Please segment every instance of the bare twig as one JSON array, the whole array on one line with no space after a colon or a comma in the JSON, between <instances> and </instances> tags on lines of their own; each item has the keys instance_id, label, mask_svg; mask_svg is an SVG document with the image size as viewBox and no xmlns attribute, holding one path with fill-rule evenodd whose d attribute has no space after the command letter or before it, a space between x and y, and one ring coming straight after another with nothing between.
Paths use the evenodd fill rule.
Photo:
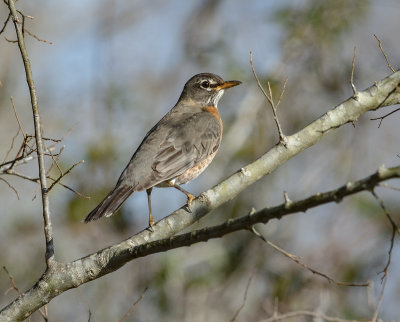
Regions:
<instances>
[{"instance_id":1,"label":"bare twig","mask_svg":"<svg viewBox=\"0 0 400 322\"><path fill-rule=\"evenodd\" d=\"M10 98L15 116L18 123L18 130L16 134L12 139L11 145L4 158L3 163L7 160L9 154L12 150L14 145L14 142L20 132L22 133L23 137L23 142L21 147L17 155L23 150L23 146L25 145L25 137L26 139L25 133L23 130L21 123L19 119L18 114L15 107L14 101L12 96L10 96Z\"/></svg>"},{"instance_id":2,"label":"bare twig","mask_svg":"<svg viewBox=\"0 0 400 322\"><path fill-rule=\"evenodd\" d=\"M264 238L264 236L257 231L256 230L254 226L253 226L251 230L255 235L261 239L270 246L285 256L292 260L296 263L305 268L314 274L318 275L328 280L328 281L340 286L363 287L367 287L371 284L369 282L365 283L350 283L337 281L327 275L316 270L310 267L304 263L301 259L301 258L286 251L281 248L268 240Z\"/></svg>"},{"instance_id":3,"label":"bare twig","mask_svg":"<svg viewBox=\"0 0 400 322\"><path fill-rule=\"evenodd\" d=\"M285 92L288 79L287 77L284 81L284 82L280 96L276 105L276 108L278 108L280 104L282 99Z\"/></svg>"},{"instance_id":4,"label":"bare twig","mask_svg":"<svg viewBox=\"0 0 400 322\"><path fill-rule=\"evenodd\" d=\"M42 317L45 322L48 322L48 312L47 305L44 305L43 307L43 311L40 307L38 310L39 313Z\"/></svg>"},{"instance_id":5,"label":"bare twig","mask_svg":"<svg viewBox=\"0 0 400 322\"><path fill-rule=\"evenodd\" d=\"M41 130L39 110L35 86L34 83L29 58L25 46L23 34L21 28L18 23L18 18L16 9L14 4L14 0L8 0L8 6L12 16L18 40L19 47L23 61L30 94L33 116L37 151L38 159L39 173L42 195L42 196L44 227L44 231L46 242L46 250L45 255L47 267L50 268L55 263L54 254L54 247L52 227L50 215L50 211L45 168L44 157L44 148Z\"/></svg>"},{"instance_id":6,"label":"bare twig","mask_svg":"<svg viewBox=\"0 0 400 322\"><path fill-rule=\"evenodd\" d=\"M18 136L20 132L20 129L18 129L16 134L13 136L10 147L7 152L3 160L3 165L4 163L7 159L10 153L13 149L15 140Z\"/></svg>"},{"instance_id":7,"label":"bare twig","mask_svg":"<svg viewBox=\"0 0 400 322\"><path fill-rule=\"evenodd\" d=\"M24 138L23 142L22 142L20 147L14 159L9 162L10 163L10 167L9 165L8 170L11 170L16 164L19 158L30 154L34 152L34 151L28 144L30 140L29 138ZM28 147L30 151L26 152L26 151ZM6 162L2 164L4 165L8 163Z\"/></svg>"},{"instance_id":8,"label":"bare twig","mask_svg":"<svg viewBox=\"0 0 400 322\"><path fill-rule=\"evenodd\" d=\"M384 274L381 279L382 283L382 287L375 310L373 315L372 322L376 322L378 317L379 311L383 298L386 284L388 277L388 270L390 266L396 231L400 234L399 228L390 215L385 206L383 202L375 192L373 189L371 192L374 197L378 202L381 208L390 222L392 227L392 231L390 245L388 253L388 257L387 262L382 272L380 272Z\"/></svg>"},{"instance_id":9,"label":"bare twig","mask_svg":"<svg viewBox=\"0 0 400 322\"><path fill-rule=\"evenodd\" d=\"M18 192L15 187L12 186L8 181L1 177L0 176L0 180L6 183L9 187L10 188L14 191L16 195L18 200L20 200Z\"/></svg>"},{"instance_id":10,"label":"bare twig","mask_svg":"<svg viewBox=\"0 0 400 322\"><path fill-rule=\"evenodd\" d=\"M0 34L3 33L11 17L11 15L10 13L5 21L3 26L1 30L0 29Z\"/></svg>"},{"instance_id":11,"label":"bare twig","mask_svg":"<svg viewBox=\"0 0 400 322\"><path fill-rule=\"evenodd\" d=\"M61 142L63 140L61 139L57 139L53 138L43 137L42 139L47 141L51 141L57 143Z\"/></svg>"},{"instance_id":12,"label":"bare twig","mask_svg":"<svg viewBox=\"0 0 400 322\"><path fill-rule=\"evenodd\" d=\"M245 289L243 298L242 303L231 320L230 321L230 322L234 322L240 313L243 308L244 308L247 298L249 288L251 284L251 282L256 272L256 268L255 270L254 268L249 278Z\"/></svg>"},{"instance_id":13,"label":"bare twig","mask_svg":"<svg viewBox=\"0 0 400 322\"><path fill-rule=\"evenodd\" d=\"M2 173L6 172L14 167L14 166L24 164L30 161L35 158L37 157L35 156L33 156L32 153L30 153L24 157L21 156L21 157L16 158L13 160L5 162L1 164L0 165L0 173Z\"/></svg>"},{"instance_id":14,"label":"bare twig","mask_svg":"<svg viewBox=\"0 0 400 322\"><path fill-rule=\"evenodd\" d=\"M50 173L52 169L54 164L55 164L61 176L63 176L64 175L62 170L58 163L59 157L60 159L61 154L65 147L66 146L62 146L59 152L55 155L49 150L47 148L45 144L45 146L47 151L49 151L49 153L52 159L53 163L52 163L47 171L47 175L48 174Z\"/></svg>"},{"instance_id":15,"label":"bare twig","mask_svg":"<svg viewBox=\"0 0 400 322\"><path fill-rule=\"evenodd\" d=\"M22 292L16 285L15 281L13 277L9 272L6 267L7 266L3 266L3 270L5 271L9 278L11 283L12 287L6 291L5 292L4 294L6 295L9 291L13 289L14 290L18 292L18 296L21 298L23 297L23 293Z\"/></svg>"},{"instance_id":16,"label":"bare twig","mask_svg":"<svg viewBox=\"0 0 400 322\"><path fill-rule=\"evenodd\" d=\"M19 128L24 138L26 137L25 133L23 129L19 118L18 115L17 111L15 107L14 101L12 96L10 96L10 98L12 105L14 113L15 116L18 123Z\"/></svg>"},{"instance_id":17,"label":"bare twig","mask_svg":"<svg viewBox=\"0 0 400 322\"><path fill-rule=\"evenodd\" d=\"M386 183L380 183L379 186L393 190L398 191L400 191L400 188L394 187Z\"/></svg>"},{"instance_id":18,"label":"bare twig","mask_svg":"<svg viewBox=\"0 0 400 322\"><path fill-rule=\"evenodd\" d=\"M382 45L382 44L379 38L374 34L374 36L377 40L379 45L379 47L381 51L384 56L387 63L388 68L394 73L395 71L391 65L389 61L388 57L384 51Z\"/></svg>"},{"instance_id":19,"label":"bare twig","mask_svg":"<svg viewBox=\"0 0 400 322\"><path fill-rule=\"evenodd\" d=\"M15 170L11 169L13 170L7 170L3 172L4 174L9 175L16 176L22 179L26 180L39 184L40 182L39 178L36 178L25 175L15 171ZM89 196L83 195L83 194L64 184L60 182L58 182L58 184L74 193L80 197L87 199L91 199L91 197ZM51 177L52 176L48 176L46 177L54 182L55 181L57 180Z\"/></svg>"},{"instance_id":20,"label":"bare twig","mask_svg":"<svg viewBox=\"0 0 400 322\"><path fill-rule=\"evenodd\" d=\"M49 321L48 320L48 309L47 305L44 305L43 310L43 311L40 309L38 310L41 315L43 318L45 322Z\"/></svg>"},{"instance_id":21,"label":"bare twig","mask_svg":"<svg viewBox=\"0 0 400 322\"><path fill-rule=\"evenodd\" d=\"M36 199L37 195L39 192L41 186L40 185L40 180L38 180L36 188L34 192L34 197L33 195L32 201L34 201Z\"/></svg>"},{"instance_id":22,"label":"bare twig","mask_svg":"<svg viewBox=\"0 0 400 322\"><path fill-rule=\"evenodd\" d=\"M20 173L15 171L14 169L10 169L12 170L8 170L4 171L4 174L15 176L19 177L26 180L31 181L35 183L40 183L40 179L38 178L34 178Z\"/></svg>"},{"instance_id":23,"label":"bare twig","mask_svg":"<svg viewBox=\"0 0 400 322\"><path fill-rule=\"evenodd\" d=\"M89 196L87 196L81 193L66 185L60 182L58 184L74 193L80 197L87 199L91 199L91 197ZM53 180L55 179L49 178Z\"/></svg>"},{"instance_id":24,"label":"bare twig","mask_svg":"<svg viewBox=\"0 0 400 322\"><path fill-rule=\"evenodd\" d=\"M42 39L37 36L29 31L30 30L25 29L26 34L27 33L34 38L39 41L42 42L46 43L47 44L51 44L49 45L53 44L53 42L45 40L46 39Z\"/></svg>"},{"instance_id":25,"label":"bare twig","mask_svg":"<svg viewBox=\"0 0 400 322\"><path fill-rule=\"evenodd\" d=\"M52 149L57 143L62 142L65 138L69 136L78 124L79 123L75 123L60 139L57 139L45 138L46 140L50 140L56 143L53 143L55 144L49 146L48 149Z\"/></svg>"},{"instance_id":26,"label":"bare twig","mask_svg":"<svg viewBox=\"0 0 400 322\"><path fill-rule=\"evenodd\" d=\"M16 11L21 15L22 19L22 31L23 37L25 32L31 36L32 37L41 42L47 43L48 44L52 44L52 42L42 39L37 36L31 32L27 29L25 27L25 19L27 18L32 20L35 18L32 16L30 16L23 13L22 11L18 10Z\"/></svg>"},{"instance_id":27,"label":"bare twig","mask_svg":"<svg viewBox=\"0 0 400 322\"><path fill-rule=\"evenodd\" d=\"M148 289L148 286L146 286L144 290L142 292L138 299L132 304L128 311L119 321L120 322L124 321L132 312L135 307L142 299L145 293Z\"/></svg>"},{"instance_id":28,"label":"bare twig","mask_svg":"<svg viewBox=\"0 0 400 322\"><path fill-rule=\"evenodd\" d=\"M58 139L45 137L42 137L42 140L56 142L54 143L58 143L62 141L62 139ZM33 135L27 135L27 137L34 138L36 137Z\"/></svg>"},{"instance_id":29,"label":"bare twig","mask_svg":"<svg viewBox=\"0 0 400 322\"><path fill-rule=\"evenodd\" d=\"M64 174L62 174L56 179L54 181L50 186L48 189L48 192L50 192L53 187L65 176L71 172L73 168L79 164L84 163L84 160L80 160L82 161L77 162L70 167Z\"/></svg>"},{"instance_id":30,"label":"bare twig","mask_svg":"<svg viewBox=\"0 0 400 322\"><path fill-rule=\"evenodd\" d=\"M6 37L4 37L7 42L13 43L17 43L19 41L17 40L13 40L9 39Z\"/></svg>"},{"instance_id":31,"label":"bare twig","mask_svg":"<svg viewBox=\"0 0 400 322\"><path fill-rule=\"evenodd\" d=\"M9 278L12 286L4 292L4 295L7 295L9 291L13 290L17 291L18 295L18 296L20 299L24 297L23 293L22 292L17 286L15 282L14 277L9 273L8 269L4 266L3 267L4 271L5 271ZM43 313L41 309L38 309L39 313L43 316ZM29 316L28 322L32 321L31 320ZM47 319L44 320L47 321ZM46 304L45 307L46 309Z\"/></svg>"},{"instance_id":32,"label":"bare twig","mask_svg":"<svg viewBox=\"0 0 400 322\"><path fill-rule=\"evenodd\" d=\"M269 95L267 94L262 85L256 73L253 63L252 56L252 52L250 52L250 64L255 78L258 85L258 86L267 100L269 102L272 109L273 113L274 120L277 126L278 131L280 139L280 141L286 148L287 146L287 139L285 135L283 133L279 120L277 116L277 108L279 105L283 96L283 94L286 88L287 78L285 81L278 102L279 103L275 105L275 103L273 99L272 90L269 82L267 82Z\"/></svg>"},{"instance_id":33,"label":"bare twig","mask_svg":"<svg viewBox=\"0 0 400 322\"><path fill-rule=\"evenodd\" d=\"M353 92L353 96L355 100L358 100L358 92L354 84L354 72L355 68L356 54L356 47L354 47L354 50L352 64L351 75L350 80L350 84L352 88Z\"/></svg>"},{"instance_id":34,"label":"bare twig","mask_svg":"<svg viewBox=\"0 0 400 322\"><path fill-rule=\"evenodd\" d=\"M392 227L394 231L400 234L400 230L398 226L395 222L386 208L386 207L383 202L375 192L372 188L371 192L374 197L378 202L381 208L384 212ZM389 255L391 254L390 252Z\"/></svg>"},{"instance_id":35,"label":"bare twig","mask_svg":"<svg viewBox=\"0 0 400 322\"><path fill-rule=\"evenodd\" d=\"M379 129L381 125L381 124L383 120L383 119L400 110L400 108L399 108L395 109L396 110L390 112L390 113L385 114L384 116L375 118L371 118L370 120L380 120L378 127Z\"/></svg>"},{"instance_id":36,"label":"bare twig","mask_svg":"<svg viewBox=\"0 0 400 322\"><path fill-rule=\"evenodd\" d=\"M17 11L22 17L27 18L32 20L35 18L33 16L27 15L22 12L23 11L18 10Z\"/></svg>"},{"instance_id":37,"label":"bare twig","mask_svg":"<svg viewBox=\"0 0 400 322\"><path fill-rule=\"evenodd\" d=\"M381 305L384 293L387 280L388 276L388 274L386 270L383 276L383 281L382 286L377 304L371 321L374 322L376 322L378 317L380 306Z\"/></svg>"}]
</instances>

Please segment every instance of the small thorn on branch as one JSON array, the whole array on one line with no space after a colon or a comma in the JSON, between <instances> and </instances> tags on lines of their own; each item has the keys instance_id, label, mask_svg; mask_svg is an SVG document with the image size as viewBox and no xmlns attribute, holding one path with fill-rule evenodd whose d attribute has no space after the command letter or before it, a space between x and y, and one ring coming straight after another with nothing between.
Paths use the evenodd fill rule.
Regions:
<instances>
[{"instance_id":1,"label":"small thorn on branch","mask_svg":"<svg viewBox=\"0 0 400 322\"><path fill-rule=\"evenodd\" d=\"M252 207L249 212L248 215L249 216L251 216L256 213L256 209L253 207Z\"/></svg>"},{"instance_id":2,"label":"small thorn on branch","mask_svg":"<svg viewBox=\"0 0 400 322\"><path fill-rule=\"evenodd\" d=\"M291 199L289 197L286 191L283 192L284 197L285 207L286 209L290 208L291 204L293 203Z\"/></svg>"}]
</instances>

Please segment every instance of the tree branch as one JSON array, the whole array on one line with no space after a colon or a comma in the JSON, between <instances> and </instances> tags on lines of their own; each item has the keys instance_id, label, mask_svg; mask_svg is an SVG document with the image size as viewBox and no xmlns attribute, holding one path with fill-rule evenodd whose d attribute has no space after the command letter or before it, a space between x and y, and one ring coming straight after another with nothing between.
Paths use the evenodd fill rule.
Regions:
<instances>
[{"instance_id":1,"label":"tree branch","mask_svg":"<svg viewBox=\"0 0 400 322\"><path fill-rule=\"evenodd\" d=\"M339 286L362 287L366 287L370 286L370 282L363 283L345 282L337 281L327 275L312 268L303 262L300 257L299 257L284 250L267 239L255 229L253 225L252 230L253 233L267 244L285 256L309 271L314 274L318 275L324 278L329 282L331 282Z\"/></svg>"},{"instance_id":2,"label":"tree branch","mask_svg":"<svg viewBox=\"0 0 400 322\"><path fill-rule=\"evenodd\" d=\"M159 240L153 236L161 234L160 226L172 224L167 221L173 216L178 216L182 209L177 211L157 224L153 233L146 230L116 245L107 248L67 264L57 263L52 270L47 270L35 286L26 292L23 297L17 299L7 307L0 311L0 320L4 317L22 318L31 315L38 308L47 303L56 296L69 289L76 287L114 271L133 259L185 246L189 246L199 242L206 241L213 238L218 238L232 232L251 228L255 223L267 223L272 219L279 219L284 216L299 212L303 212L311 208L330 202L339 202L345 197L363 191L370 191L382 181L394 178L400 178L400 166L393 168L386 168L382 166L377 172L363 179L349 183L337 189L323 193L319 193L308 198L298 201L285 202L278 206L267 208L249 215L229 220L222 224ZM218 187L205 192L209 193ZM170 226L172 231L174 226ZM27 312L25 316L21 314ZM226 181L220 184L223 185Z\"/></svg>"},{"instance_id":3,"label":"tree branch","mask_svg":"<svg viewBox=\"0 0 400 322\"><path fill-rule=\"evenodd\" d=\"M34 124L38 159L40 184L41 185L44 225L44 231L46 242L46 251L45 255L47 267L50 268L55 261L54 256L54 248L52 228L50 213L49 200L48 196L46 174L44 160L44 147L41 130L39 110L35 86L34 83L30 63L24 41L23 33L20 27L17 12L13 0L7 0L9 8L15 28L17 34L18 44L22 57L26 75L26 77L30 93Z\"/></svg>"},{"instance_id":4,"label":"tree branch","mask_svg":"<svg viewBox=\"0 0 400 322\"><path fill-rule=\"evenodd\" d=\"M298 201L292 201L289 205L285 202L280 205L270 208L265 208L259 211L237 218L229 220L217 226L208 227L168 238L145 243L129 248L129 254L122 244L112 246L97 253L97 255L105 256L104 252L109 251L107 265L111 266L120 264L120 256L128 260L185 246L190 246L196 243L207 241L214 238L218 238L230 233L241 230L250 230L253 225L259 223L267 223L272 219L278 219L288 215L300 212L304 212L312 208L331 202L339 202L345 197L364 191L370 191L382 181L394 178L400 178L400 166L389 168L382 166L377 172L363 179L354 182L350 182L334 190L322 193L318 193L305 199ZM133 237L126 241L132 241Z\"/></svg>"}]
</instances>

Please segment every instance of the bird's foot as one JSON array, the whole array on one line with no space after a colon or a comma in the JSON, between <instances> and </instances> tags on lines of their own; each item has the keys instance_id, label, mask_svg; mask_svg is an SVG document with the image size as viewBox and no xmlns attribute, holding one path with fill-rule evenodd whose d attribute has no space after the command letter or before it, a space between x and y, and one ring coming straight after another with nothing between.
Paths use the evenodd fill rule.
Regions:
<instances>
[{"instance_id":1,"label":"bird's foot","mask_svg":"<svg viewBox=\"0 0 400 322\"><path fill-rule=\"evenodd\" d=\"M150 232L154 232L153 226L155 225L154 219L153 218L151 214L149 216L149 225L146 229L150 231Z\"/></svg>"},{"instance_id":2,"label":"bird's foot","mask_svg":"<svg viewBox=\"0 0 400 322\"><path fill-rule=\"evenodd\" d=\"M187 207L189 212L192 213L191 205L192 205L193 200L197 199L196 198L195 196L189 193L187 195Z\"/></svg>"}]
</instances>

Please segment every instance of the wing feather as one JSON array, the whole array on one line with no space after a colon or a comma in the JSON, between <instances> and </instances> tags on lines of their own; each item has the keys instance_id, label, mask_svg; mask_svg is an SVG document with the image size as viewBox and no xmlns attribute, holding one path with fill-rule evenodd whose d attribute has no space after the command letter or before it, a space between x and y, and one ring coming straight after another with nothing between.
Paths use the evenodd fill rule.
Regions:
<instances>
[{"instance_id":1,"label":"wing feather","mask_svg":"<svg viewBox=\"0 0 400 322\"><path fill-rule=\"evenodd\" d=\"M155 172L154 179L161 182L175 178L202 161L217 150L220 143L222 130L218 120L211 114L207 112L201 112L193 115L182 121L178 125L171 128L164 141L160 145L160 150L155 156L153 160L152 168Z\"/></svg>"}]
</instances>

